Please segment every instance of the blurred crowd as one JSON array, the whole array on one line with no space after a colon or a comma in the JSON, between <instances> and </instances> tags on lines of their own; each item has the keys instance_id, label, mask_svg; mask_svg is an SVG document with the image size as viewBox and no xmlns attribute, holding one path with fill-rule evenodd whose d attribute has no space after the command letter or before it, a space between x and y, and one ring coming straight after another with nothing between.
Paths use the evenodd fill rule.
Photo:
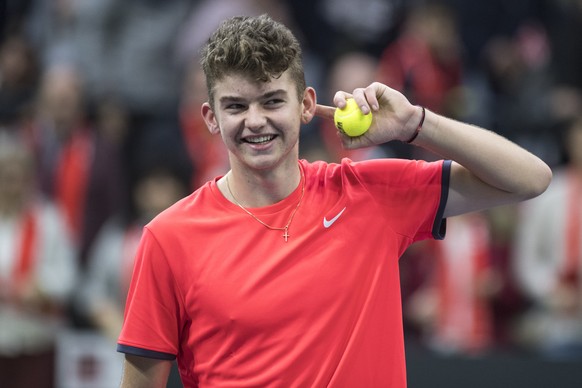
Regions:
<instances>
[{"instance_id":1,"label":"blurred crowd","mask_svg":"<svg viewBox=\"0 0 582 388\"><path fill-rule=\"evenodd\" d=\"M125 295L142 226L163 209L228 169L227 155L220 138L209 134L200 116L200 105L206 98L205 83L198 61L198 50L221 20L230 16L268 14L289 26L302 41L307 83L316 88L319 103L332 104L333 93L381 81L405 93L413 102L441 114L488 128L519 143L546 161L554 169L554 180L546 194L523 204L448 219L448 238L441 242L429 241L413 245L400 261L406 336L434 352L476 357L498 351L527 351L551 358L582 358L582 0L443 0L439 1L389 0L2 0L0 16L0 380L8 386L43 386L53 381L57 333L64 328L97 331L114 343L121 325ZM429 160L439 157L405 144L388 144L360 150L342 150L332 123L316 120L302 129L301 157L335 162L343 158L403 157Z\"/></svg>"}]
</instances>

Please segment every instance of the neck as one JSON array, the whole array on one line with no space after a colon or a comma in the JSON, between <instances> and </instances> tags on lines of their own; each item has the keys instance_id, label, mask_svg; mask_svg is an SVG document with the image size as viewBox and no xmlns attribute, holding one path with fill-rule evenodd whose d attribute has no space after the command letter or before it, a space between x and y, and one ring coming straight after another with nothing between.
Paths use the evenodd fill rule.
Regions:
<instances>
[{"instance_id":1,"label":"neck","mask_svg":"<svg viewBox=\"0 0 582 388\"><path fill-rule=\"evenodd\" d=\"M302 173L297 161L293 168L283 169L275 171L253 173L247 171L240 173L234 168L225 175L221 180L223 184L221 190L225 196L232 202L238 202L244 206L252 208L271 205L280 201L289 196L301 184ZM226 186L226 180L227 178L230 192Z\"/></svg>"}]
</instances>

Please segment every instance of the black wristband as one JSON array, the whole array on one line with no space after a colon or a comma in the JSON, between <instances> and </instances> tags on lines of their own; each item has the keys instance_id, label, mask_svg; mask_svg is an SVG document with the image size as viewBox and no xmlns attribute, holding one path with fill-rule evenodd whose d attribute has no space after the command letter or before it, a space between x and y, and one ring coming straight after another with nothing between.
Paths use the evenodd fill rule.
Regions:
<instances>
[{"instance_id":1,"label":"black wristband","mask_svg":"<svg viewBox=\"0 0 582 388\"><path fill-rule=\"evenodd\" d=\"M406 143L410 144L411 143L416 139L420 132L422 128L425 118L425 108L421 106L422 114L421 119L413 135Z\"/></svg>"}]
</instances>

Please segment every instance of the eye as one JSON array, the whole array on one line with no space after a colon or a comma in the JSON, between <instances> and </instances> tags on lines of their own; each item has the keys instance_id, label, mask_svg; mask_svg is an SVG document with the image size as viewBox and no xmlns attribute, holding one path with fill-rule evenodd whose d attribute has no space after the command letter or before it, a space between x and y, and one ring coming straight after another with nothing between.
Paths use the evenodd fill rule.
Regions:
<instances>
[{"instance_id":1,"label":"eye","mask_svg":"<svg viewBox=\"0 0 582 388\"><path fill-rule=\"evenodd\" d=\"M267 100L265 104L266 105L270 107L277 107L281 105L285 102L283 99L279 98L274 98Z\"/></svg>"},{"instance_id":2,"label":"eye","mask_svg":"<svg viewBox=\"0 0 582 388\"><path fill-rule=\"evenodd\" d=\"M246 107L242 104L238 103L232 103L225 106L225 109L229 111L234 111L234 112L243 110Z\"/></svg>"}]
</instances>

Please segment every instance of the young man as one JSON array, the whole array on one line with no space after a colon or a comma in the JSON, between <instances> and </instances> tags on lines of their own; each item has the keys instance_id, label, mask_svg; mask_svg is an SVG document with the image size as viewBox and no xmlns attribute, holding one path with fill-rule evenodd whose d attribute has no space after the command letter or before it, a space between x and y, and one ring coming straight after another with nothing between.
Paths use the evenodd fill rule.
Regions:
<instances>
[{"instance_id":1,"label":"young man","mask_svg":"<svg viewBox=\"0 0 582 388\"><path fill-rule=\"evenodd\" d=\"M402 94L380 83L335 95L334 103L341 108L352 95L365 114L373 110L374 120L369 132L358 138L341 137L345 147L362 147L394 140L409 141L442 155L447 161L372 160L356 163L346 160L339 164L309 163L297 157L300 127L317 114L331 120L335 108L317 105L315 89L305 86L299 45L290 30L266 16L254 18L238 17L225 21L210 38L201 55L210 99L200 109L210 132L221 136L229 152L231 170L166 210L145 228L137 257L118 349L126 354L122 387L155 387L165 385L173 358L177 358L184 386L331 387L406 387L406 380L398 268L398 259L408 246L419 239L444 237L444 218L538 196L550 183L551 170L538 158L494 133L445 118L411 104Z\"/></svg>"}]
</instances>

